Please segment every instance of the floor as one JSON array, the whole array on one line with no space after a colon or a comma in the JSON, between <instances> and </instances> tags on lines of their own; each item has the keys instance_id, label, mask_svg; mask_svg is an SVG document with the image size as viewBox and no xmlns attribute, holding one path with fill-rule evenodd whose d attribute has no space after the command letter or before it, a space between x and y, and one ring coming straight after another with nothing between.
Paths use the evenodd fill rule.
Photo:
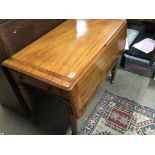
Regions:
<instances>
[{"instance_id":1,"label":"floor","mask_svg":"<svg viewBox=\"0 0 155 155\"><path fill-rule=\"evenodd\" d=\"M31 135L46 134L44 135L53 134L70 134L69 124L65 122L67 122L67 113L66 109L65 104L61 101L53 97L50 97L41 93L38 95L38 99L37 101L39 105L40 109L39 110L39 123L35 125L30 121L22 116L15 113L6 108L1 105L0 106L0 134L5 134L22 135L20 134L27 135ZM113 84L110 84L108 80L101 85L96 95L90 104L87 108L84 115L78 120L78 128L80 129L83 124L98 101L103 94L105 90L109 91L113 93L122 97L125 97L131 100L133 100L144 106L147 106L152 108L155 109L155 81L151 79L144 77L119 69L117 72L115 80Z\"/></svg>"}]
</instances>

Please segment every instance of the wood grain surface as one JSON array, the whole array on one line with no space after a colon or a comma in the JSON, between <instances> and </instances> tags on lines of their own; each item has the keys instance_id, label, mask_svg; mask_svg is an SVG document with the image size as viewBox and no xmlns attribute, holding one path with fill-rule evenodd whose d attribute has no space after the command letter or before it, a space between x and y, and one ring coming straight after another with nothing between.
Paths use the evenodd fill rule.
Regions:
<instances>
[{"instance_id":1,"label":"wood grain surface","mask_svg":"<svg viewBox=\"0 0 155 155\"><path fill-rule=\"evenodd\" d=\"M126 20L99 20L68 20L51 31L25 48L20 51L8 59L4 61L2 65L17 72L12 72L12 76L18 81L18 78L24 82L35 86L52 93L68 101L71 108L71 114L76 117L81 116L86 106L95 94L97 89L101 83L106 79L113 66L116 65L116 61L121 52L125 48L126 32ZM36 79L36 81L32 79Z\"/></svg>"},{"instance_id":2,"label":"wood grain surface","mask_svg":"<svg viewBox=\"0 0 155 155\"><path fill-rule=\"evenodd\" d=\"M99 55L108 44L113 37L126 22L123 20L68 20L62 24L42 37L20 51L16 54L11 57L7 60L3 62L3 65L23 73L30 76L64 89L69 89L76 80L81 78L82 72L86 72L90 63L95 59L97 55Z\"/></svg>"},{"instance_id":3,"label":"wood grain surface","mask_svg":"<svg viewBox=\"0 0 155 155\"><path fill-rule=\"evenodd\" d=\"M95 61L83 76L74 86L71 91L72 101L73 99L73 104L75 111L75 115L76 113L78 117L81 116L84 111L87 104L94 96L100 84L104 81L105 81L109 73L116 64L119 56L123 50L125 46L126 31L126 27L123 27L111 41L102 52L102 54L97 57Z\"/></svg>"}]
</instances>

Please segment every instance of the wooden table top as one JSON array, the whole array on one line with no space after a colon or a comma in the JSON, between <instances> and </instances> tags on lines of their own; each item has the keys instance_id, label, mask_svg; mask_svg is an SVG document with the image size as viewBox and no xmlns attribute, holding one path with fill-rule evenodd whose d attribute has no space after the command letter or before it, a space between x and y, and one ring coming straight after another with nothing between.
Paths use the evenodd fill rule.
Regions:
<instances>
[{"instance_id":1,"label":"wooden table top","mask_svg":"<svg viewBox=\"0 0 155 155\"><path fill-rule=\"evenodd\" d=\"M111 40L119 31L126 22L125 20L68 20L63 23L37 40L32 43L12 56L8 59L3 62L2 65L12 69L45 82L63 89L68 90L76 83L89 68L95 59L106 47Z\"/></svg>"}]
</instances>

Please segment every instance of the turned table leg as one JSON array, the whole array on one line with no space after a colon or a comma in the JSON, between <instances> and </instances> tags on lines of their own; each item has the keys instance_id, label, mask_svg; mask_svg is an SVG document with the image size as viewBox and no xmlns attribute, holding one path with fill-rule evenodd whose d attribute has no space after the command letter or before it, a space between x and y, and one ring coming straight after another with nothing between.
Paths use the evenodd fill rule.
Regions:
<instances>
[{"instance_id":1,"label":"turned table leg","mask_svg":"<svg viewBox=\"0 0 155 155\"><path fill-rule=\"evenodd\" d=\"M23 97L19 89L15 80L13 80L13 79L8 70L8 69L2 66L1 67L1 68L3 72L11 87L14 91L14 93L19 102L19 104L20 104L22 109L21 113L25 115L27 117L31 116L30 115L30 110L28 106L27 105L27 104L23 98Z\"/></svg>"},{"instance_id":2,"label":"turned table leg","mask_svg":"<svg viewBox=\"0 0 155 155\"><path fill-rule=\"evenodd\" d=\"M30 111L31 111L31 118L34 123L38 122L37 109L37 108L28 90L26 85L19 80L16 80L17 85L21 93L21 94L23 97L27 105L28 106Z\"/></svg>"},{"instance_id":3,"label":"turned table leg","mask_svg":"<svg viewBox=\"0 0 155 155\"><path fill-rule=\"evenodd\" d=\"M152 66L154 64L155 60L155 50L151 52L150 55L150 61L149 65Z\"/></svg>"},{"instance_id":4,"label":"turned table leg","mask_svg":"<svg viewBox=\"0 0 155 155\"><path fill-rule=\"evenodd\" d=\"M72 135L77 135L78 133L78 129L77 122L78 118L74 116L70 105L71 104L67 103L66 102L68 114L68 119L70 127L71 127Z\"/></svg>"},{"instance_id":5,"label":"turned table leg","mask_svg":"<svg viewBox=\"0 0 155 155\"><path fill-rule=\"evenodd\" d=\"M72 132L72 135L77 135L78 133L77 120L78 119L71 114L69 114L69 121Z\"/></svg>"},{"instance_id":6,"label":"turned table leg","mask_svg":"<svg viewBox=\"0 0 155 155\"><path fill-rule=\"evenodd\" d=\"M116 74L117 62L112 69L111 73L110 82L112 84L115 78Z\"/></svg>"}]
</instances>

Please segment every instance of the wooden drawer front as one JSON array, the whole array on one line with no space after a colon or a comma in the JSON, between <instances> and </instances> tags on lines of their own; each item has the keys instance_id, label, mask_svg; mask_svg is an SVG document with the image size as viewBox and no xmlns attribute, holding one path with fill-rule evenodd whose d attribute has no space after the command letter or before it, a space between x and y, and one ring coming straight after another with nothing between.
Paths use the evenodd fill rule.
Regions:
<instances>
[{"instance_id":1,"label":"wooden drawer front","mask_svg":"<svg viewBox=\"0 0 155 155\"><path fill-rule=\"evenodd\" d=\"M122 30L112 41L103 51L101 55L95 61L95 62L85 74L74 87L71 91L71 95L73 100L73 102L72 106L74 106L73 109L76 109L75 114L75 115L79 117L82 113L85 107L87 102L94 96L99 85L102 81L106 80L107 76L109 72L112 68L117 58L125 46L126 29L125 26Z\"/></svg>"},{"instance_id":2,"label":"wooden drawer front","mask_svg":"<svg viewBox=\"0 0 155 155\"><path fill-rule=\"evenodd\" d=\"M10 71L10 72L12 76L14 79L22 82L35 87L40 89L46 92L46 93L53 94L60 97L65 98L63 99L68 100L68 94L64 91L59 88L53 86L42 82L36 79L30 77L18 72L11 70Z\"/></svg>"}]
</instances>

